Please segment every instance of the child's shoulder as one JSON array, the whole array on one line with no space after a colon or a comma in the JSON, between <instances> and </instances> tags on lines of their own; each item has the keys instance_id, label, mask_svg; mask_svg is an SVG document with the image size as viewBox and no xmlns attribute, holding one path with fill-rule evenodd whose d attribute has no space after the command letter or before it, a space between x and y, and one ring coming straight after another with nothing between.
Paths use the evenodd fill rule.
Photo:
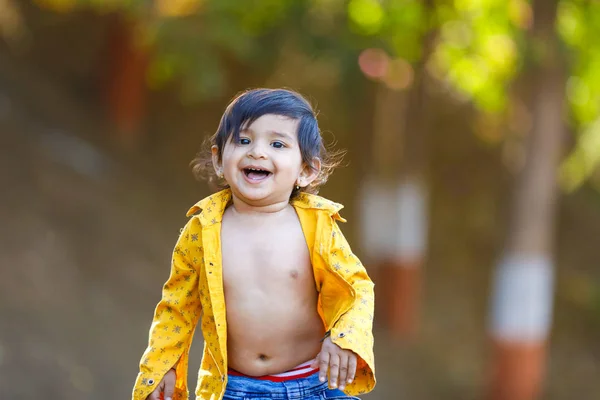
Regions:
<instances>
[{"instance_id":1,"label":"child's shoulder","mask_svg":"<svg viewBox=\"0 0 600 400\"><path fill-rule=\"evenodd\" d=\"M186 214L187 217L196 216L202 221L211 221L216 217L220 220L224 211L231 199L231 191L228 189L223 190L208 196L199 201L188 210Z\"/></svg>"},{"instance_id":2,"label":"child's shoulder","mask_svg":"<svg viewBox=\"0 0 600 400\"><path fill-rule=\"evenodd\" d=\"M338 220L345 222L345 219L341 217L339 213L344 207L343 205L318 195L306 193L300 193L291 201L292 205L296 208L326 212Z\"/></svg>"}]
</instances>

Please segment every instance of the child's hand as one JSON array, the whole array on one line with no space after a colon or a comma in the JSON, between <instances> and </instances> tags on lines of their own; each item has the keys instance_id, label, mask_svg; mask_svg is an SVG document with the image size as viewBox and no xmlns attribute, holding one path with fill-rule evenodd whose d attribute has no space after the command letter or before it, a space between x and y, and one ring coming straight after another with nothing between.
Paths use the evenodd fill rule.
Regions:
<instances>
[{"instance_id":1,"label":"child's hand","mask_svg":"<svg viewBox=\"0 0 600 400\"><path fill-rule=\"evenodd\" d=\"M155 389L145 400L171 400L174 394L175 385L176 379L176 374L174 369L170 369L159 383Z\"/></svg>"},{"instance_id":2,"label":"child's hand","mask_svg":"<svg viewBox=\"0 0 600 400\"><path fill-rule=\"evenodd\" d=\"M339 389L344 390L345 386L353 381L355 376L357 364L357 358L356 354L349 350L345 350L332 342L330 336L324 339L321 350L311 365L311 368L320 368L319 377L322 383L327 379L327 372L329 368L329 381L330 387L335 388L338 386L338 377L339 379Z\"/></svg>"}]
</instances>

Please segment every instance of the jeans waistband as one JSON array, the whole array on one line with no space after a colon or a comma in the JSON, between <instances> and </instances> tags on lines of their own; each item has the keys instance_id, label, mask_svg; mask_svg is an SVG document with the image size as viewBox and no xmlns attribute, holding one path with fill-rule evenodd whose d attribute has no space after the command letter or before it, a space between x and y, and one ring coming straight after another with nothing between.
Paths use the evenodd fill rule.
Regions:
<instances>
[{"instance_id":1,"label":"jeans waistband","mask_svg":"<svg viewBox=\"0 0 600 400\"><path fill-rule=\"evenodd\" d=\"M318 373L315 372L308 376L301 378L276 382L269 380L256 379L252 377L235 375L228 375L228 381L226 389L226 393L231 396L248 397L259 397L283 400L288 400L301 399L321 393L327 390L327 382L320 382Z\"/></svg>"}]
</instances>

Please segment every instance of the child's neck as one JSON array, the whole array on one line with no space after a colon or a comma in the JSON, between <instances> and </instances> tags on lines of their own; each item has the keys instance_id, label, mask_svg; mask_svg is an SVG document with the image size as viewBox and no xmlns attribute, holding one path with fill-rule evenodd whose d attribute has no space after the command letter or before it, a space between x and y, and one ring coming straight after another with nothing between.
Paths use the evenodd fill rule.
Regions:
<instances>
[{"instance_id":1,"label":"child's neck","mask_svg":"<svg viewBox=\"0 0 600 400\"><path fill-rule=\"evenodd\" d=\"M232 210L235 214L252 216L250 215L263 215L267 214L273 216L287 209L290 205L289 200L284 200L276 202L272 202L268 204L254 204L244 201L233 196L232 201Z\"/></svg>"}]
</instances>

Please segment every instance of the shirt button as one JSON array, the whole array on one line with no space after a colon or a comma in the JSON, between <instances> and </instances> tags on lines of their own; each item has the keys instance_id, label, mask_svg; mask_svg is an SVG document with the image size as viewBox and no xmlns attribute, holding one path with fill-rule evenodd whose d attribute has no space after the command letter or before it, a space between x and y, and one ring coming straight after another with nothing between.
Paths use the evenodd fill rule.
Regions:
<instances>
[{"instance_id":1,"label":"shirt button","mask_svg":"<svg viewBox=\"0 0 600 400\"><path fill-rule=\"evenodd\" d=\"M155 379L148 379L147 384L149 385L153 385L155 381L153 380Z\"/></svg>"}]
</instances>

